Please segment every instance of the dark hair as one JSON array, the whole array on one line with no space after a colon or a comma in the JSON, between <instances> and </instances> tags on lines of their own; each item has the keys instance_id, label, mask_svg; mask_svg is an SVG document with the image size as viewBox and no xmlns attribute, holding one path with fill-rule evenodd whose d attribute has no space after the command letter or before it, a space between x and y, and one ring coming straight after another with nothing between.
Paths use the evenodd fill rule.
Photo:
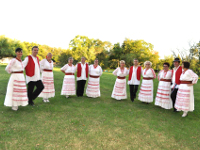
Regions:
<instances>
[{"instance_id":1,"label":"dark hair","mask_svg":"<svg viewBox=\"0 0 200 150\"><path fill-rule=\"evenodd\" d=\"M167 62L166 62L162 64L164 65L162 66L167 65L169 68L170 64Z\"/></svg>"},{"instance_id":2,"label":"dark hair","mask_svg":"<svg viewBox=\"0 0 200 150\"><path fill-rule=\"evenodd\" d=\"M39 51L39 49L38 46L34 46L33 45L32 50L35 48L38 48Z\"/></svg>"},{"instance_id":3,"label":"dark hair","mask_svg":"<svg viewBox=\"0 0 200 150\"><path fill-rule=\"evenodd\" d=\"M137 58L133 59L136 60L139 62Z\"/></svg>"},{"instance_id":4,"label":"dark hair","mask_svg":"<svg viewBox=\"0 0 200 150\"><path fill-rule=\"evenodd\" d=\"M16 47L15 52L21 52L23 50L21 48L17 48Z\"/></svg>"},{"instance_id":5,"label":"dark hair","mask_svg":"<svg viewBox=\"0 0 200 150\"><path fill-rule=\"evenodd\" d=\"M190 63L186 61L184 61L183 63L182 61L184 68L185 68L189 69L190 65Z\"/></svg>"},{"instance_id":6,"label":"dark hair","mask_svg":"<svg viewBox=\"0 0 200 150\"><path fill-rule=\"evenodd\" d=\"M180 59L179 58L175 58L173 62L177 62L180 63Z\"/></svg>"}]
</instances>

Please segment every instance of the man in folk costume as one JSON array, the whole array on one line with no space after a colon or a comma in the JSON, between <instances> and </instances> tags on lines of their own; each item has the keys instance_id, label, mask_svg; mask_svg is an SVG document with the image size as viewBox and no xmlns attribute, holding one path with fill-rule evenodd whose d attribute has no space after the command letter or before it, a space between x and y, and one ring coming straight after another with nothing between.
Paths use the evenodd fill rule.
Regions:
<instances>
[{"instance_id":1,"label":"man in folk costume","mask_svg":"<svg viewBox=\"0 0 200 150\"><path fill-rule=\"evenodd\" d=\"M129 77L128 81L130 92L130 97L132 102L134 102L135 97L136 99L136 94L138 90L138 86L140 85L140 80L142 72L142 67L140 66L139 65L138 59L134 59L134 66L131 66L129 70Z\"/></svg>"},{"instance_id":2,"label":"man in folk costume","mask_svg":"<svg viewBox=\"0 0 200 150\"><path fill-rule=\"evenodd\" d=\"M88 63L85 62L86 58L84 57L82 57L81 60L81 62L77 63L76 67L77 73L77 89L76 93L78 97L83 96L85 85L86 81L88 77L89 68Z\"/></svg>"},{"instance_id":3,"label":"man in folk costume","mask_svg":"<svg viewBox=\"0 0 200 150\"><path fill-rule=\"evenodd\" d=\"M174 106L175 106L176 98L178 89L181 82L180 79L180 77L182 73L182 67L180 65L180 60L179 58L175 58L173 62L174 66L174 69L172 71L172 79L171 92L172 90L171 95L171 97L173 104L174 112L177 112L177 110Z\"/></svg>"},{"instance_id":4,"label":"man in folk costume","mask_svg":"<svg viewBox=\"0 0 200 150\"><path fill-rule=\"evenodd\" d=\"M40 67L39 60L37 56L39 48L37 47L39 46L34 46L32 49L32 55L27 56L23 62L24 68L25 66L26 74L26 81L28 85L28 93L29 105L35 106L33 100L37 98L40 93L41 93L44 88L44 86L41 80L40 73ZM33 91L35 86L37 86L36 87L35 91Z\"/></svg>"}]
</instances>

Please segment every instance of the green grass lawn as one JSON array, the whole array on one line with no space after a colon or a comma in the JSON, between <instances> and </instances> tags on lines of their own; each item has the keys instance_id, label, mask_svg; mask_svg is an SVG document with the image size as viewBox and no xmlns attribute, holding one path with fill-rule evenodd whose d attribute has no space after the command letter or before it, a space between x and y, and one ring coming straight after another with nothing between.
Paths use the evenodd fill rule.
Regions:
<instances>
[{"instance_id":1,"label":"green grass lawn","mask_svg":"<svg viewBox=\"0 0 200 150\"><path fill-rule=\"evenodd\" d=\"M16 112L11 110L11 108L3 106L8 81L10 75L5 72L5 65L1 65L0 68L0 129L0 149L4 150L11 149L9 150L20 149L26 150L33 149L48 149L76 149L106 149L122 150L129 149L175 149L200 149L200 83L194 86L195 98L195 111L191 113L185 118L181 118L182 112L174 113L173 110L166 110L155 106L154 103L150 104L144 104L137 100L133 104L129 98L129 88L127 84L128 100L118 101L111 98L111 94L116 77L110 73L103 73L100 84L101 88L101 97L96 99L85 97L79 97L73 96L67 99L63 96L60 95L64 75L59 68L54 68L54 75L56 92L56 96L50 99L50 103L43 103L41 98L37 98L35 101L36 107L27 106L18 108L20 109ZM158 81L154 80L154 97L157 89Z\"/></svg>"}]
</instances>

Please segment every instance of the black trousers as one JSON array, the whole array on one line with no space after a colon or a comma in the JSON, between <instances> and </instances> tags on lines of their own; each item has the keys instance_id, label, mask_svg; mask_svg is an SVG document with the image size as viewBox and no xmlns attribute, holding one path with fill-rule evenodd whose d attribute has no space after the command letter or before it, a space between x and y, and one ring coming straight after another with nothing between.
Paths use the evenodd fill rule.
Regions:
<instances>
[{"instance_id":1,"label":"black trousers","mask_svg":"<svg viewBox=\"0 0 200 150\"><path fill-rule=\"evenodd\" d=\"M136 94L138 90L138 86L140 85L129 85L130 93L131 102L132 100L133 102L136 97Z\"/></svg>"},{"instance_id":2,"label":"black trousers","mask_svg":"<svg viewBox=\"0 0 200 150\"><path fill-rule=\"evenodd\" d=\"M83 96L85 86L86 80L81 80L77 81L77 91L76 92L77 96Z\"/></svg>"},{"instance_id":3,"label":"black trousers","mask_svg":"<svg viewBox=\"0 0 200 150\"><path fill-rule=\"evenodd\" d=\"M171 89L172 93L171 94L171 98L173 103L173 107L175 111L177 109L174 107L175 105L177 93L178 89L174 88L176 89Z\"/></svg>"},{"instance_id":4,"label":"black trousers","mask_svg":"<svg viewBox=\"0 0 200 150\"><path fill-rule=\"evenodd\" d=\"M28 84L28 94L29 104L33 104L33 100L37 98L40 93L41 93L44 88L44 86L41 80L37 80L39 81L30 81ZM36 89L34 91L34 89L36 85Z\"/></svg>"}]
</instances>

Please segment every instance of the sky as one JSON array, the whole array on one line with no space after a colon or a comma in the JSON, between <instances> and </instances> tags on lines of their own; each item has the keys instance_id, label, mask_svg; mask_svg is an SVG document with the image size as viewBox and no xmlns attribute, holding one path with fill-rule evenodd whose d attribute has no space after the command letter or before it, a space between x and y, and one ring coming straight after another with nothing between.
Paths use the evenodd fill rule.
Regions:
<instances>
[{"instance_id":1,"label":"sky","mask_svg":"<svg viewBox=\"0 0 200 150\"><path fill-rule=\"evenodd\" d=\"M0 34L13 39L17 39L21 41L35 42L41 44L45 44L54 47L59 47L67 49L69 46L69 42L77 35L83 35L90 38L99 39L103 41L109 41L113 44L118 42L121 43L127 38L134 40L144 40L154 45L154 50L158 51L161 58L172 54L171 50L184 49L188 49L190 44L196 43L200 41L200 0L33 0L0 0Z\"/></svg>"}]
</instances>

